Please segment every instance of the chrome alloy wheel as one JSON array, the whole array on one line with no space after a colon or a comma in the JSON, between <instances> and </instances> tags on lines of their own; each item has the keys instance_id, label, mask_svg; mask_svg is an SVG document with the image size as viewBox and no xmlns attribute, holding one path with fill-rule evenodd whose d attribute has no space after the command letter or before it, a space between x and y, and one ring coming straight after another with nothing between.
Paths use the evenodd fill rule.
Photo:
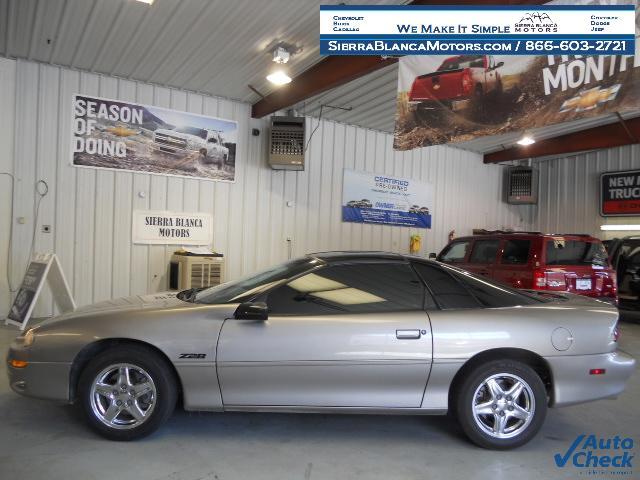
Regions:
<instances>
[{"instance_id":1,"label":"chrome alloy wheel","mask_svg":"<svg viewBox=\"0 0 640 480\"><path fill-rule=\"evenodd\" d=\"M510 373L499 373L490 376L480 383L473 395L472 406L474 420L483 432L495 438L503 439L515 437L524 431L533 419L535 411L535 398L531 387L521 378Z\"/></svg>"},{"instance_id":2,"label":"chrome alloy wheel","mask_svg":"<svg viewBox=\"0 0 640 480\"><path fill-rule=\"evenodd\" d=\"M141 367L127 363L120 363L109 366L101 371L92 382L90 394L90 402L92 410L97 419L109 427L117 429L131 429L139 426L149 418L155 406L157 398L156 387L150 375Z\"/></svg>"}]
</instances>

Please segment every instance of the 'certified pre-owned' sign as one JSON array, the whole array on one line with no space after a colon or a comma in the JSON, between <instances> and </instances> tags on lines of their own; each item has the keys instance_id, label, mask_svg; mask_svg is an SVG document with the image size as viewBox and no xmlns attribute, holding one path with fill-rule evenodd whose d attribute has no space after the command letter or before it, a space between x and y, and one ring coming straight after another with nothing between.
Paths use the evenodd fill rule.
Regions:
<instances>
[{"instance_id":1,"label":"'certified pre-owned' sign","mask_svg":"<svg viewBox=\"0 0 640 480\"><path fill-rule=\"evenodd\" d=\"M606 173L601 175L601 216L627 216L640 215L640 170L627 171Z\"/></svg>"}]
</instances>

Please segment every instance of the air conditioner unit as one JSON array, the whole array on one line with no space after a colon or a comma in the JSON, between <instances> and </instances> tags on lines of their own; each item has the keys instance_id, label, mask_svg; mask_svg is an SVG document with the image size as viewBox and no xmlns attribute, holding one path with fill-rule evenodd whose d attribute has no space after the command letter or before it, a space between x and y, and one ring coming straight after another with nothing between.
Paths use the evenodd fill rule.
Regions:
<instances>
[{"instance_id":1,"label":"air conditioner unit","mask_svg":"<svg viewBox=\"0 0 640 480\"><path fill-rule=\"evenodd\" d=\"M182 290L192 288L212 287L223 283L224 261L222 257L218 257L186 255L172 255L170 263L170 271L169 288L172 290Z\"/></svg>"},{"instance_id":2,"label":"air conditioner unit","mask_svg":"<svg viewBox=\"0 0 640 480\"><path fill-rule=\"evenodd\" d=\"M507 172L508 177L507 186L507 203L512 204L536 204L538 196L538 171L530 167L510 167Z\"/></svg>"},{"instance_id":3,"label":"air conditioner unit","mask_svg":"<svg viewBox=\"0 0 640 480\"><path fill-rule=\"evenodd\" d=\"M304 170L304 156L305 118L289 116L284 117L273 116L271 120L269 151L269 164L272 169L283 170Z\"/></svg>"}]
</instances>

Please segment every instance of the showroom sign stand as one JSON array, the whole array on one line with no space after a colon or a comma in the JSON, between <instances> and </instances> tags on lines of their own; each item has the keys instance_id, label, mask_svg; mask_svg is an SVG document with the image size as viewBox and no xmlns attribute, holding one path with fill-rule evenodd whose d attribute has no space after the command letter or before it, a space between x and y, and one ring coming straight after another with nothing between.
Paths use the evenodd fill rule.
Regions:
<instances>
[{"instance_id":1,"label":"showroom sign stand","mask_svg":"<svg viewBox=\"0 0 640 480\"><path fill-rule=\"evenodd\" d=\"M15 325L24 330L36 304L37 299L43 288L45 280L47 279L57 306L62 314L76 310L76 305L59 260L55 253L43 254L35 253L32 258L26 271L23 280L4 325Z\"/></svg>"}]
</instances>

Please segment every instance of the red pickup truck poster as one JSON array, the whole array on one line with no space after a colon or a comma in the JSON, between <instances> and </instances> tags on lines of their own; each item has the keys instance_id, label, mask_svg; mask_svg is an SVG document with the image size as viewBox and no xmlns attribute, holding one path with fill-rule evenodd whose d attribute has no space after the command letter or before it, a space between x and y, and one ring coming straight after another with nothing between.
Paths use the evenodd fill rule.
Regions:
<instances>
[{"instance_id":1,"label":"red pickup truck poster","mask_svg":"<svg viewBox=\"0 0 640 480\"><path fill-rule=\"evenodd\" d=\"M601 216L640 216L640 170L633 170L631 171L611 172L602 174L600 187L601 197Z\"/></svg>"},{"instance_id":2,"label":"red pickup truck poster","mask_svg":"<svg viewBox=\"0 0 640 480\"><path fill-rule=\"evenodd\" d=\"M640 109L640 52L635 56L512 56L502 55L410 56L400 58L394 148L398 150L408 150L424 146L467 141L477 137L507 133L616 112L622 112Z\"/></svg>"}]
</instances>

